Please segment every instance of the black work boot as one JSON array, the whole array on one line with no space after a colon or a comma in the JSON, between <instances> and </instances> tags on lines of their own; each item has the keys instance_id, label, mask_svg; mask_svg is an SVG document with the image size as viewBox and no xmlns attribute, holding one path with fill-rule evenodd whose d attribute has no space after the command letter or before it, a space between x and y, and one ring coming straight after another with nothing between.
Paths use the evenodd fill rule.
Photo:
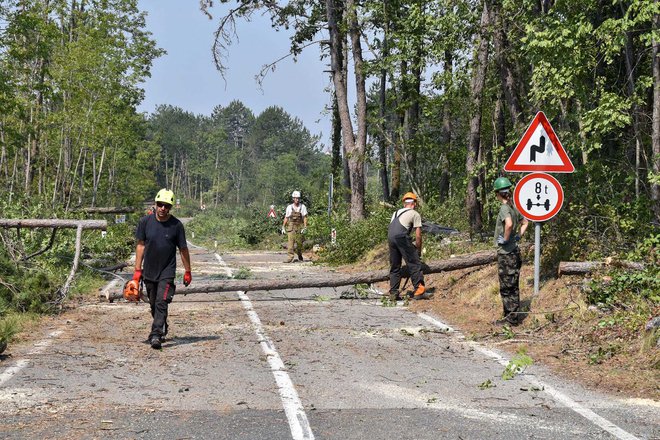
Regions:
<instances>
[{"instance_id":1,"label":"black work boot","mask_svg":"<svg viewBox=\"0 0 660 440\"><path fill-rule=\"evenodd\" d=\"M155 349L161 349L162 345L160 338L157 336L152 336L149 342L152 348Z\"/></svg>"},{"instance_id":2,"label":"black work boot","mask_svg":"<svg viewBox=\"0 0 660 440\"><path fill-rule=\"evenodd\" d=\"M298 256L298 260L301 262L303 262L303 257L302 253L298 253L297 256Z\"/></svg>"}]
</instances>

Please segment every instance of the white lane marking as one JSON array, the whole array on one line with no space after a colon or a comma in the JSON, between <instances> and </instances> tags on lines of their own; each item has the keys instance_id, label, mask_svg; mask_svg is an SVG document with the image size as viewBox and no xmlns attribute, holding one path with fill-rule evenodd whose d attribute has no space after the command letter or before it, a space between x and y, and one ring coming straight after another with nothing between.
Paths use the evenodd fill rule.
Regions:
<instances>
[{"instance_id":1,"label":"white lane marking","mask_svg":"<svg viewBox=\"0 0 660 440\"><path fill-rule=\"evenodd\" d=\"M453 328L445 324L433 317L423 313L418 313L418 316L439 328L444 331L450 333L452 333L457 332Z\"/></svg>"},{"instance_id":2,"label":"white lane marking","mask_svg":"<svg viewBox=\"0 0 660 440\"><path fill-rule=\"evenodd\" d=\"M246 293L238 290L237 294L252 324L263 352L266 356L269 365L274 376L289 424L291 433L294 440L313 440L314 436L302 403L292 382L286 370L284 363L277 352L273 343L268 337L265 332L259 317L252 305L251 301ZM218 254L214 254L216 258L223 267L228 276L232 276L232 271L226 264Z\"/></svg>"},{"instance_id":3,"label":"white lane marking","mask_svg":"<svg viewBox=\"0 0 660 440\"><path fill-rule=\"evenodd\" d=\"M30 363L30 359L19 359L14 366L9 367L0 373L0 386L4 385L8 381L18 374ZM53 343L54 339L63 333L63 330L56 330L47 335L47 337L35 344L33 349L26 354L30 355L37 355L41 353Z\"/></svg>"},{"instance_id":4,"label":"white lane marking","mask_svg":"<svg viewBox=\"0 0 660 440\"><path fill-rule=\"evenodd\" d=\"M523 375L531 384L541 389L557 402L572 410L619 439L624 440L639 440L639 438L617 426L613 423L580 404L564 394L538 379L533 374L527 373ZM509 360L494 351L482 346L474 341L467 341L467 344L476 351L496 361L505 367L509 364ZM455 333L459 338L463 338L462 334L449 326L430 316L419 312L418 316L445 331Z\"/></svg>"}]
</instances>

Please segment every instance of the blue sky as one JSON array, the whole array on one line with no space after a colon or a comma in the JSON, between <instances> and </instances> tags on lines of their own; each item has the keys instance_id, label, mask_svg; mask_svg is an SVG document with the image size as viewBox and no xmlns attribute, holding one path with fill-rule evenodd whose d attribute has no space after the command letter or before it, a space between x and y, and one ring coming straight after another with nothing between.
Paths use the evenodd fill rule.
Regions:
<instances>
[{"instance_id":1,"label":"blue sky","mask_svg":"<svg viewBox=\"0 0 660 440\"><path fill-rule=\"evenodd\" d=\"M277 32L272 28L268 18L254 15L252 22L238 21L237 26L238 40L230 47L227 59L228 69L225 82L213 64L211 49L215 29L227 6L220 4L212 9L213 19L209 20L199 9L199 1L167 0L139 0L139 8L147 12L147 29L151 32L159 47L166 50L167 54L156 60L152 69L152 76L143 85L147 95L138 110L150 114L158 104L170 104L194 113L209 115L216 105L225 106L235 99L240 100L257 115L270 105L279 105L294 117L299 117L312 134L322 134L322 142L328 145L330 132L330 117L325 108L330 104L330 94L326 91L331 84L326 61L320 61L320 50L318 46L310 46L298 58L297 63L290 57L280 62L275 71L268 73L261 90L253 77L266 65L287 54L289 47L288 34Z\"/></svg>"}]
</instances>

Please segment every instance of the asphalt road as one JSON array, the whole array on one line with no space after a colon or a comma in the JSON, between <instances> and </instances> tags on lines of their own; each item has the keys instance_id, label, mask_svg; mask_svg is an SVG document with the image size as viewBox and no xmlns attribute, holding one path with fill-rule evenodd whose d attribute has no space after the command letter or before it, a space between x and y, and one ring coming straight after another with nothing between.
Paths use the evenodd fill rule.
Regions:
<instances>
[{"instance_id":1,"label":"asphalt road","mask_svg":"<svg viewBox=\"0 0 660 440\"><path fill-rule=\"evenodd\" d=\"M184 295L185 287L179 286L170 310L170 332L162 350L153 350L146 342L151 320L146 304L90 302L34 328L25 340L12 346L0 359L0 438L13 439L423 439L565 439L581 438L660 439L660 405L597 394L556 378L536 364L510 380L501 379L508 358L490 348L468 341L461 333L442 325L442 318L416 314L404 306L384 307L375 293L364 299L342 299L344 289L305 289L271 292L249 292ZM284 253L247 253L222 255L192 247L194 284L248 270L254 278L327 276L327 270L305 263L284 264ZM118 289L120 283L114 282L106 288Z\"/></svg>"}]
</instances>

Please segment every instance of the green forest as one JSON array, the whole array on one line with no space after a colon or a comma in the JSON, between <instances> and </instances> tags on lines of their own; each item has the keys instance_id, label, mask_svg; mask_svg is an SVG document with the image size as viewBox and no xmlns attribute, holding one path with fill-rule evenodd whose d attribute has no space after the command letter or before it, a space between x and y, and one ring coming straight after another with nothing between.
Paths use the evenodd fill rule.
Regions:
<instances>
[{"instance_id":1,"label":"green forest","mask_svg":"<svg viewBox=\"0 0 660 440\"><path fill-rule=\"evenodd\" d=\"M641 278L619 288L641 291L653 310L658 311L658 248L660 237L660 3L656 0L378 0L203 1L186 4L217 22L217 33L208 37L220 76L233 66L222 64L243 21L259 13L270 17L274 31L291 33L291 57L312 50L324 61L333 86L327 95L332 118L331 145L325 145L285 108L272 106L257 114L239 101L218 104L210 115L201 115L164 103L151 114L137 112L153 61L164 54L148 30L137 0L0 0L0 194L3 218L87 218L82 208L129 206L141 211L160 187L172 188L183 206L174 215L198 216L200 205L206 205L205 217L264 216L271 203L283 210L292 190L300 190L317 221L312 230L319 242L330 239L327 218L329 177L334 177L333 209L329 222L341 230L343 251L329 256L336 262L352 262L383 238L389 214L404 192L413 191L420 197L423 217L468 234L474 242L490 246L497 204L491 190L494 179L506 174L515 183L523 175L504 173L502 167L537 111L544 111L576 168L575 174L556 175L567 194L561 213L543 228L545 264L610 257L643 261L649 266ZM0 317L12 311L45 311L70 266L74 233L64 231L53 250L33 259L23 258L48 243L50 232L3 229L0 256ZM85 256L119 262L133 251L132 230L137 216L129 216L129 224L112 225L105 240L94 232L85 232ZM75 289L83 291L97 274L79 276Z\"/></svg>"}]
</instances>

